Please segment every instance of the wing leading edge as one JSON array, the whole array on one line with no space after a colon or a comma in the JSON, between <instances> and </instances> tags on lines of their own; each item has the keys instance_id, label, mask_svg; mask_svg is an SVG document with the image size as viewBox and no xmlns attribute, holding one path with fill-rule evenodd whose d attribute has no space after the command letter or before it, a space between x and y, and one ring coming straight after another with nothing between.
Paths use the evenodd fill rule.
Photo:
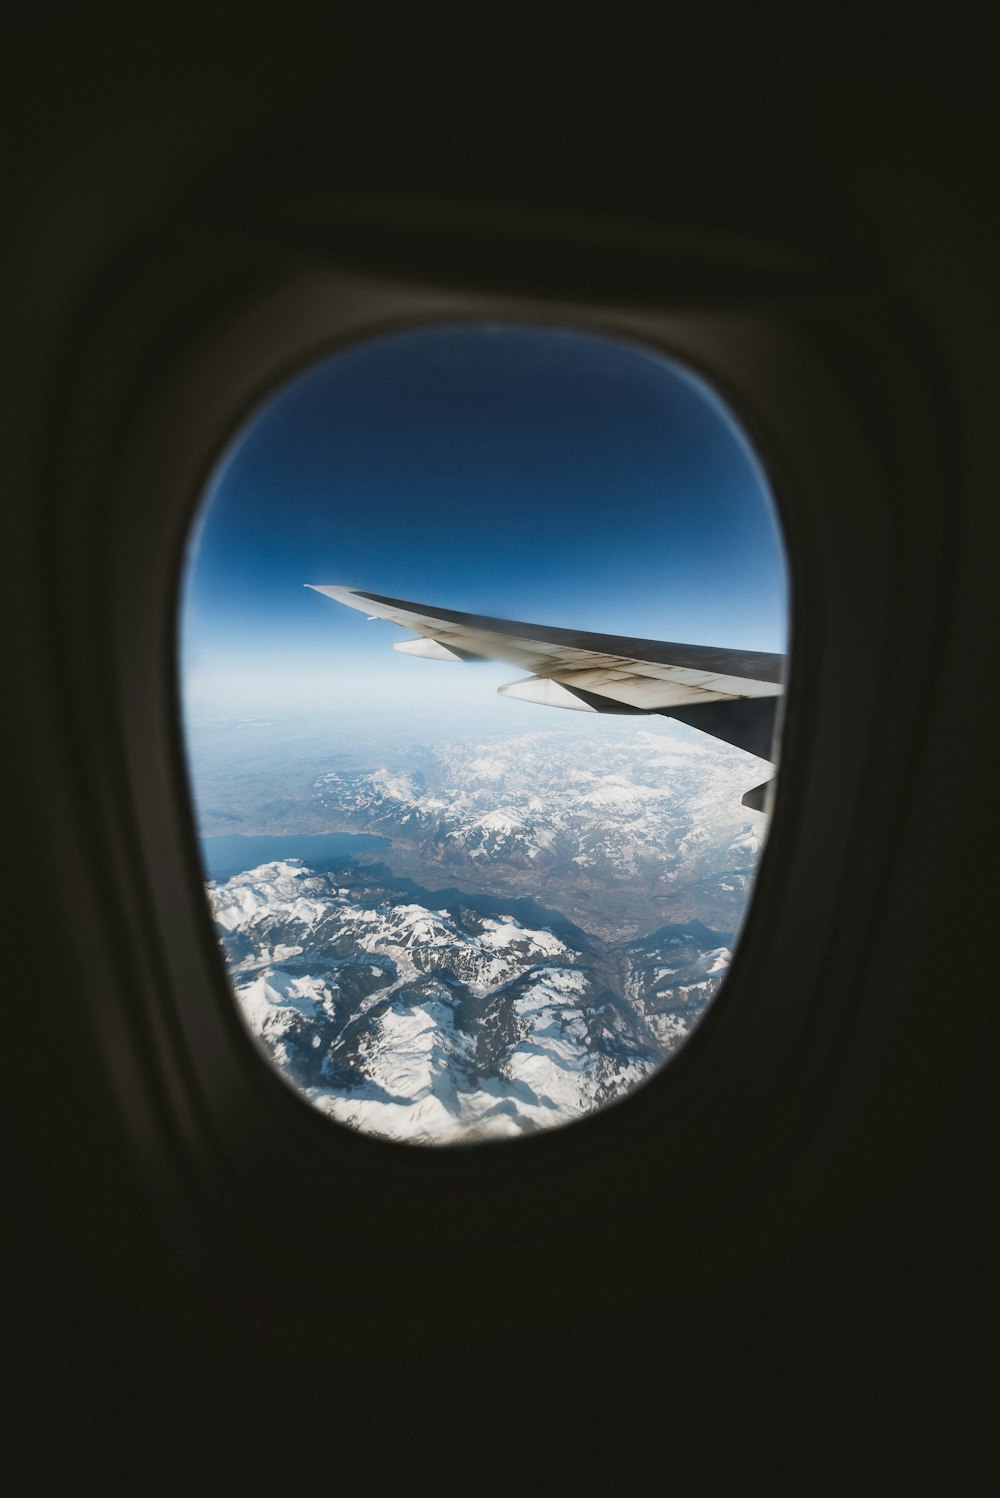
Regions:
<instances>
[{"instance_id":1,"label":"wing leading edge","mask_svg":"<svg viewBox=\"0 0 1000 1498\"><path fill-rule=\"evenodd\" d=\"M621 714L658 714L674 718L773 763L773 746L783 688L784 655L605 635L458 612L340 586L306 585L340 603L414 632L417 638L395 643L396 651L425 658L465 661L501 660L530 671L529 677L499 687L500 695L574 710ZM747 805L763 809L763 787L758 787L744 798Z\"/></svg>"}]
</instances>

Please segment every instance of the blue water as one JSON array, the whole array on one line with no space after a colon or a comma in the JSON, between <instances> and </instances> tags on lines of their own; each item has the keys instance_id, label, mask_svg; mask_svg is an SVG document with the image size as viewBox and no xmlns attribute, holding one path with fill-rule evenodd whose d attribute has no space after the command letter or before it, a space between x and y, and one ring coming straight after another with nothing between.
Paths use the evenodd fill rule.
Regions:
<instances>
[{"instance_id":1,"label":"blue water","mask_svg":"<svg viewBox=\"0 0 1000 1498\"><path fill-rule=\"evenodd\" d=\"M335 832L326 834L253 835L227 835L201 838L202 858L208 878L225 879L264 863L289 858L298 858L311 867L345 866L358 854L390 846L390 839L370 834L351 834Z\"/></svg>"}]
</instances>

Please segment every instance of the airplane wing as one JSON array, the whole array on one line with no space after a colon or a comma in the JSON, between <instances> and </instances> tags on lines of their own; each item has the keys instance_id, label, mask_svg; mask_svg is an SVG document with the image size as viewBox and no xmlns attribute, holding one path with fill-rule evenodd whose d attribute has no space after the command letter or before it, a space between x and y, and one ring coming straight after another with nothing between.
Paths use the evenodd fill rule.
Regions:
<instances>
[{"instance_id":1,"label":"airplane wing","mask_svg":"<svg viewBox=\"0 0 1000 1498\"><path fill-rule=\"evenodd\" d=\"M525 678L500 687L499 694L522 700L583 711L622 714L658 714L674 718L773 763L773 739L783 687L784 655L605 635L464 613L340 586L306 585L342 604L414 632L417 638L396 643L394 648L405 654L442 660L508 662L532 673Z\"/></svg>"}]
</instances>

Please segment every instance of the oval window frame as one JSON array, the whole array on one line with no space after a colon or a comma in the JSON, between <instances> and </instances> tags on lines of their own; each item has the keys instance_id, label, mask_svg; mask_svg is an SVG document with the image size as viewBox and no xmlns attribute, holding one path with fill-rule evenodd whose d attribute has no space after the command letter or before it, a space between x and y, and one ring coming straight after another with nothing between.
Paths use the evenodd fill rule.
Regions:
<instances>
[{"instance_id":1,"label":"oval window frame","mask_svg":"<svg viewBox=\"0 0 1000 1498\"><path fill-rule=\"evenodd\" d=\"M253 440L256 424L267 419L273 403L282 402L287 417L289 395L294 400L296 382L361 349L392 343L394 337L418 331L443 332L462 327L489 337L500 329L523 329L532 333L581 333L638 356L651 355L662 360L674 374L689 382L706 407L716 407L720 431L728 426L735 442L745 447L747 468L756 470L755 478L774 525L775 551L787 573L787 554L781 529L781 520L763 465L747 433L711 384L689 365L642 340L611 335L607 330L551 317L544 323L526 316L483 319L472 314L462 318L407 320L364 337L351 339L301 366L288 380L272 389L264 400L252 410L218 456L194 517L179 605L179 631L184 632L183 596L196 561L199 534L211 525L211 506L226 467L245 442ZM226 970L233 1002L255 1043L286 1085L336 1127L346 1127L389 1144L447 1149L488 1143L494 1146L521 1144L532 1135L519 1134L470 1139L455 1137L406 1139L400 1135L388 1136L359 1124L345 1124L313 1098L272 1055L243 1012L233 974ZM600 1104L592 1113L622 1104L637 1089L648 1085L664 1067L675 1063L679 1053L715 1008L728 979L728 968L722 984L695 1019L681 1046L665 1052L648 1075L617 1096ZM779 694L778 720L773 735L774 773L763 777L768 784L776 778L780 753L783 694ZM733 953L739 948L756 885L756 872L736 929ZM558 1118L541 1125L537 1133L574 1126L591 1114ZM194 805L194 765L188 764L189 800ZM784 602L786 629L791 627L787 593ZM519 667L509 666L509 673L520 674ZM184 690L178 680L178 702ZM585 349L578 356L586 359Z\"/></svg>"}]
</instances>

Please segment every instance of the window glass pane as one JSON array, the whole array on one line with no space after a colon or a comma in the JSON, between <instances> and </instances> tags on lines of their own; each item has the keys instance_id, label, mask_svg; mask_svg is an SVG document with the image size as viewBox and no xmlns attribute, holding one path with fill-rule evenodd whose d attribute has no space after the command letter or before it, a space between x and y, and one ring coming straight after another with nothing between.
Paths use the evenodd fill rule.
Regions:
<instances>
[{"instance_id":1,"label":"window glass pane","mask_svg":"<svg viewBox=\"0 0 1000 1498\"><path fill-rule=\"evenodd\" d=\"M248 1027L285 1078L334 1120L387 1138L425 1144L514 1137L576 1119L642 1085L693 1031L723 982L745 912L766 827L764 784L772 778L787 629L785 562L773 507L759 463L731 415L705 383L659 353L584 331L461 323L397 331L329 357L290 381L252 417L218 463L190 545L181 598L181 691L191 784L211 908L235 1000Z\"/></svg>"}]
</instances>

